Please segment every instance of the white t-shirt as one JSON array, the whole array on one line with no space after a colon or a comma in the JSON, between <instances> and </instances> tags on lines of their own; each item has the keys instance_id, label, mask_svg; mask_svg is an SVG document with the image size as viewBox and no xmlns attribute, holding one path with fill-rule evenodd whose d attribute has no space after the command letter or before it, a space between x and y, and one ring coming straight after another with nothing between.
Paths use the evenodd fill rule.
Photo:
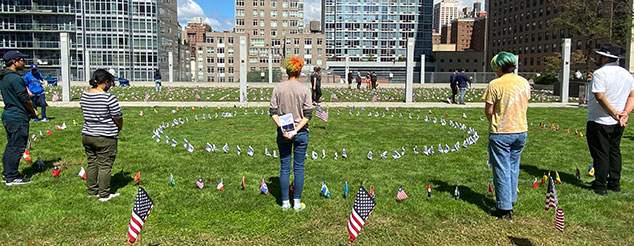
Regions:
<instances>
[{"instance_id":1,"label":"white t-shirt","mask_svg":"<svg viewBox=\"0 0 634 246\"><path fill-rule=\"evenodd\" d=\"M598 103L593 93L605 93L607 99L610 105L617 111L623 111L631 90L633 90L634 78L627 70L621 67L616 63L609 63L594 72L592 82L592 92L589 97L588 102L588 121L592 121L604 125L614 125L619 123Z\"/></svg>"}]
</instances>

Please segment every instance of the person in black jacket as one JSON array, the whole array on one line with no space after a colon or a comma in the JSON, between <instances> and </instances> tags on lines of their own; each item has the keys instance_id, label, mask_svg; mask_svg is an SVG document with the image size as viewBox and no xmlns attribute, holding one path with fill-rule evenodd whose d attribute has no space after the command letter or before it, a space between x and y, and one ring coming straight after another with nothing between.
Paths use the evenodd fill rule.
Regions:
<instances>
[{"instance_id":1,"label":"person in black jacket","mask_svg":"<svg viewBox=\"0 0 634 246\"><path fill-rule=\"evenodd\" d=\"M349 72L347 75L348 88L351 89L351 83L352 85L354 78L353 73L354 72L350 71Z\"/></svg>"},{"instance_id":2,"label":"person in black jacket","mask_svg":"<svg viewBox=\"0 0 634 246\"><path fill-rule=\"evenodd\" d=\"M370 75L371 83L373 91L375 88L376 90L377 84L377 76L375 71L372 71Z\"/></svg>"},{"instance_id":3,"label":"person in black jacket","mask_svg":"<svg viewBox=\"0 0 634 246\"><path fill-rule=\"evenodd\" d=\"M471 83L471 80L465 72L465 69L462 69L460 73L458 74L456 78L458 87L459 87L460 93L459 103L464 105L464 96L466 92L467 89Z\"/></svg>"},{"instance_id":4,"label":"person in black jacket","mask_svg":"<svg viewBox=\"0 0 634 246\"><path fill-rule=\"evenodd\" d=\"M3 180L7 186L17 185L29 183L30 179L22 174L18 171L19 162L26 147L29 133L29 123L30 119L36 119L38 115L37 111L33 107L32 101L28 93L23 80L17 72L23 70L25 66L24 58L28 56L16 51L8 51L3 56L6 67L0 74L0 90L2 95L2 99L5 105L2 114L2 122L6 132L7 138L7 142L2 159L3 165Z\"/></svg>"},{"instance_id":5,"label":"person in black jacket","mask_svg":"<svg viewBox=\"0 0 634 246\"><path fill-rule=\"evenodd\" d=\"M457 68L451 75L450 78L450 86L452 93L449 102L455 104L456 102L455 98L457 94L458 90L457 82L458 70Z\"/></svg>"},{"instance_id":6,"label":"person in black jacket","mask_svg":"<svg viewBox=\"0 0 634 246\"><path fill-rule=\"evenodd\" d=\"M158 93L160 93L162 88L161 78L162 80L161 74L159 69L156 69L154 74L155 86L155 91Z\"/></svg>"}]
</instances>

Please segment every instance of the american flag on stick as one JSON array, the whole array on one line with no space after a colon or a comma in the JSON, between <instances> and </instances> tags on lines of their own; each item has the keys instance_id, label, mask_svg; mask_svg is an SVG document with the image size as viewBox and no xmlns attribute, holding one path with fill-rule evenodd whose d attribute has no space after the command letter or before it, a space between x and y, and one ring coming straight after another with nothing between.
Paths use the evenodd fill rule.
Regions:
<instances>
[{"instance_id":1,"label":"american flag on stick","mask_svg":"<svg viewBox=\"0 0 634 246\"><path fill-rule=\"evenodd\" d=\"M548 186L546 196L545 206L545 210L548 211L550 207L557 209L558 203L557 194L552 176L551 177L549 173L548 178Z\"/></svg>"},{"instance_id":2,"label":"american flag on stick","mask_svg":"<svg viewBox=\"0 0 634 246\"><path fill-rule=\"evenodd\" d=\"M321 107L317 107L315 114L315 116L321 119L326 122L328 122L328 112L323 110Z\"/></svg>"},{"instance_id":3,"label":"american flag on stick","mask_svg":"<svg viewBox=\"0 0 634 246\"><path fill-rule=\"evenodd\" d=\"M349 216L348 226L347 226L350 237L350 242L354 242L365 223L370 214L373 210L376 204L374 200L366 190L361 186L357 194L350 217Z\"/></svg>"},{"instance_id":4,"label":"american flag on stick","mask_svg":"<svg viewBox=\"0 0 634 246\"><path fill-rule=\"evenodd\" d=\"M141 232L143 226L154 204L153 200L149 196L143 188L140 185L135 201L131 217L128 233L130 243L134 243L136 239Z\"/></svg>"},{"instance_id":5,"label":"american flag on stick","mask_svg":"<svg viewBox=\"0 0 634 246\"><path fill-rule=\"evenodd\" d=\"M558 209L556 210L555 219L555 228L561 232L563 232L564 228L564 213L563 209Z\"/></svg>"},{"instance_id":6,"label":"american flag on stick","mask_svg":"<svg viewBox=\"0 0 634 246\"><path fill-rule=\"evenodd\" d=\"M402 201L408 198L408 196L403 189L403 187L401 186L398 191L397 195L397 199L398 201Z\"/></svg>"}]
</instances>

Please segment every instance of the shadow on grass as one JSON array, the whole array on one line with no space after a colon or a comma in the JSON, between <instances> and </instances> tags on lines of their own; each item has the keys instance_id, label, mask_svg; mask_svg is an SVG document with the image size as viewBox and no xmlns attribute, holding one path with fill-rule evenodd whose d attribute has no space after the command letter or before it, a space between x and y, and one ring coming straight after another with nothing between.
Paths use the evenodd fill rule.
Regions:
<instances>
[{"instance_id":1,"label":"shadow on grass","mask_svg":"<svg viewBox=\"0 0 634 246\"><path fill-rule=\"evenodd\" d=\"M518 238L510 236L507 238L509 238L512 244L512 245L523 246L532 246L533 244L529 239L525 238Z\"/></svg>"},{"instance_id":2,"label":"shadow on grass","mask_svg":"<svg viewBox=\"0 0 634 246\"><path fill-rule=\"evenodd\" d=\"M267 184L269 191L270 194L275 197L276 201L277 204L281 206L282 205L282 201L280 185L280 178L276 176L277 177L269 177L267 183Z\"/></svg>"},{"instance_id":3,"label":"shadow on grass","mask_svg":"<svg viewBox=\"0 0 634 246\"><path fill-rule=\"evenodd\" d=\"M117 173L113 176L111 178L111 186L110 188L112 193L116 193L119 189L124 187L128 185L132 180L133 182L133 177L130 177L131 173L123 170L122 168L121 171Z\"/></svg>"},{"instance_id":4,"label":"shadow on grass","mask_svg":"<svg viewBox=\"0 0 634 246\"><path fill-rule=\"evenodd\" d=\"M485 192L480 193L475 191L468 187L460 185L458 185L460 193L460 200L473 204L477 206L482 210L488 214L489 210L495 206L495 201L487 196ZM450 185L443 181L436 180L432 180L433 185L434 183L438 187L433 189L440 192L444 192L448 193L453 197L456 185Z\"/></svg>"},{"instance_id":5,"label":"shadow on grass","mask_svg":"<svg viewBox=\"0 0 634 246\"><path fill-rule=\"evenodd\" d=\"M38 173L42 173L53 167L53 163L57 162L61 160L61 158L56 158L58 159L50 160L43 160L44 164L44 168L40 169L37 164L37 160L32 163L29 167L23 169L22 173L27 177L31 177L36 174Z\"/></svg>"},{"instance_id":6,"label":"shadow on grass","mask_svg":"<svg viewBox=\"0 0 634 246\"><path fill-rule=\"evenodd\" d=\"M562 183L566 183L574 185L581 188L588 188L587 186L583 184L583 182L577 179L574 174L570 174L566 172L559 171L559 174L562 181ZM549 170L544 170L540 169L535 166L522 164L519 169L523 170L528 173L532 176L537 177L539 181L543 175L548 173ZM554 170L551 170L551 174L554 178L555 172L554 174Z\"/></svg>"},{"instance_id":7,"label":"shadow on grass","mask_svg":"<svg viewBox=\"0 0 634 246\"><path fill-rule=\"evenodd\" d=\"M634 136L630 135L626 135L628 136L624 136L622 137L629 140L632 141L634 140Z\"/></svg>"}]
</instances>

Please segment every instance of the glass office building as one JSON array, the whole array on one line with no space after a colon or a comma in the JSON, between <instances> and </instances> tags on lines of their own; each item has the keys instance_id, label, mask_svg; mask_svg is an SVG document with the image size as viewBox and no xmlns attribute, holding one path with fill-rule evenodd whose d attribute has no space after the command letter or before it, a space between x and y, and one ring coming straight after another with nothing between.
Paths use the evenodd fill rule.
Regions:
<instances>
[{"instance_id":1,"label":"glass office building","mask_svg":"<svg viewBox=\"0 0 634 246\"><path fill-rule=\"evenodd\" d=\"M329 60L343 60L347 53L352 61L379 61L383 62L404 61L407 54L407 38L415 38L415 56L419 62L421 54L432 55L432 22L433 0L322 0L322 13L323 25L326 35L326 41L327 53Z\"/></svg>"}]
</instances>

